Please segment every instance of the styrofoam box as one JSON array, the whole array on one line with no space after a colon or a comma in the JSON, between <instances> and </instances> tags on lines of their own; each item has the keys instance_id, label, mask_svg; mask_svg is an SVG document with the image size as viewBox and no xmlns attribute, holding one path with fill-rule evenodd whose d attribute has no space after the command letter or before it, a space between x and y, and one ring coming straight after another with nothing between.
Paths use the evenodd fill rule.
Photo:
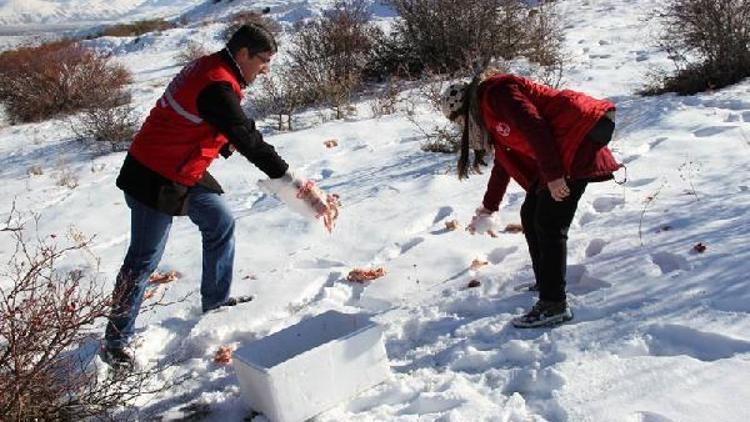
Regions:
<instances>
[{"instance_id":1,"label":"styrofoam box","mask_svg":"<svg viewBox=\"0 0 750 422\"><path fill-rule=\"evenodd\" d=\"M254 410L262 413L273 422L297 422L306 420L332 407L385 380L390 373L382 335L382 330L364 314L346 314L335 311L328 311L239 348L233 354L234 367L238 376L242 394L247 404Z\"/></svg>"}]
</instances>

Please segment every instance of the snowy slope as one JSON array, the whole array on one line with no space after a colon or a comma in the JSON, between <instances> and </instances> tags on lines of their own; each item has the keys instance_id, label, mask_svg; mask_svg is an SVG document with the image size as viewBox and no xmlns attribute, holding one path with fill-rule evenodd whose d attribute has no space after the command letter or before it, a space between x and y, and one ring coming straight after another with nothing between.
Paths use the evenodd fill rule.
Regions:
<instances>
[{"instance_id":1,"label":"snowy slope","mask_svg":"<svg viewBox=\"0 0 750 422\"><path fill-rule=\"evenodd\" d=\"M315 110L299 117L297 132L278 133L266 128L266 137L293 166L342 198L342 213L334 233L328 236L319 224L302 219L259 191L254 182L264 176L238 156L215 163L211 169L227 191L226 197L237 219L236 294L252 293L259 299L240 308L200 315L198 295L200 272L200 234L187 219L176 219L160 269L182 271L183 279L163 287L172 301L192 292L189 300L139 318L139 359L145 363L171 355L185 360L175 371L192 377L177 389L142 402L143 410L169 420L187 416L187 404L208 406L207 420L241 420L247 416L232 368L211 362L219 345L238 346L330 309L367 312L384 327L386 347L393 372L391 380L317 417L321 421L626 421L631 422L746 421L750 415L750 290L747 285L750 268L750 231L746 217L750 204L750 80L717 92L685 97L668 95L646 99L634 95L650 65L664 65L666 57L649 46L650 23L643 19L658 2L651 0L561 0L556 2L567 19L567 46L574 59L566 76L567 87L614 99L618 105L618 132L612 148L627 167L628 182L621 186L611 182L591 185L582 199L570 233L568 283L575 321L555 329L517 330L508 325L511 317L534 303L534 295L514 289L533 278L522 234L502 234L497 240L444 230L446 221L456 218L465 226L481 200L489 172L460 183L450 171L455 157L421 152L419 134L402 113L374 119L367 103L359 103L357 115L345 121L321 121ZM128 244L128 210L114 182L124 154L93 156L73 141L63 121L0 128L0 194L16 200L17 208L41 212L41 233L64 233L71 224L96 237L92 251L101 258L100 275L111 284ZM196 37L211 41L219 26L169 30L132 45L127 39L96 41L135 72L133 91L137 109L144 117L177 67L172 60L175 48ZM343 280L353 266L382 266L388 270L387 276L363 286ZM512 184L501 209L502 221L517 223L524 192ZM78 178L78 187L70 190L55 183L66 171ZM424 108L418 117L429 123L443 117ZM6 259L13 246L5 237L0 244L0 258ZM490 263L476 272L468 268L475 257ZM324 2L304 2L304 9L317 14ZM71 256L64 266L77 266L88 258ZM324 140L338 139L338 148L326 149ZM31 166L41 166L43 175L29 176ZM482 281L479 288L465 288L472 278ZM701 254L692 248L700 242L708 248ZM9 204L0 213L4 221Z\"/></svg>"},{"instance_id":2,"label":"snowy slope","mask_svg":"<svg viewBox=\"0 0 750 422\"><path fill-rule=\"evenodd\" d=\"M126 18L131 19L175 15L185 10L195 4L196 0L55 0L1 0L0 5L0 24L7 25L34 24L54 24L82 22L105 21Z\"/></svg>"}]
</instances>

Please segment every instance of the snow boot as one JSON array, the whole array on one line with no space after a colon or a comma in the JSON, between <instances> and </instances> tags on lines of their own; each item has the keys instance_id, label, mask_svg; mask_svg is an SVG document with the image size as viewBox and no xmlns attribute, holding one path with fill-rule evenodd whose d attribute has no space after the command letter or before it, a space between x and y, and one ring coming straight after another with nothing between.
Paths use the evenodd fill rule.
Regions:
<instances>
[{"instance_id":1,"label":"snow boot","mask_svg":"<svg viewBox=\"0 0 750 422\"><path fill-rule=\"evenodd\" d=\"M516 286L514 286L514 290L517 291L522 292L524 291L537 292L539 291L539 287L538 283L534 282L530 282L532 283L523 283Z\"/></svg>"},{"instance_id":2,"label":"snow boot","mask_svg":"<svg viewBox=\"0 0 750 422\"><path fill-rule=\"evenodd\" d=\"M119 371L132 371L135 367L135 357L133 351L126 347L112 347L102 346L100 350L100 358L113 369Z\"/></svg>"},{"instance_id":3,"label":"snow boot","mask_svg":"<svg viewBox=\"0 0 750 422\"><path fill-rule=\"evenodd\" d=\"M238 296L230 297L225 301L217 305L210 308L204 308L203 311L205 313L217 309L224 307L230 307L238 305L244 303L252 301L255 298L251 295L244 295Z\"/></svg>"},{"instance_id":4,"label":"snow boot","mask_svg":"<svg viewBox=\"0 0 750 422\"><path fill-rule=\"evenodd\" d=\"M555 302L539 300L526 314L516 317L511 320L512 325L517 328L532 328L537 327L552 326L560 324L564 322L572 320L573 314L568 306L566 301Z\"/></svg>"}]
</instances>

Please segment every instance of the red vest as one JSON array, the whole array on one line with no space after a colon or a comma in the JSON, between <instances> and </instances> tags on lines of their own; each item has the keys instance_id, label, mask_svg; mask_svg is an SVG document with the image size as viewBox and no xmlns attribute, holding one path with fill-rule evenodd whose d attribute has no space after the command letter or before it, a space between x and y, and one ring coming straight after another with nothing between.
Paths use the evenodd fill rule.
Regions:
<instances>
[{"instance_id":1,"label":"red vest","mask_svg":"<svg viewBox=\"0 0 750 422\"><path fill-rule=\"evenodd\" d=\"M197 97L207 85L217 82L229 82L240 100L243 96L240 84L231 67L225 61L219 52L201 58L189 64L172 80L136 135L128 152L142 164L166 178L186 186L193 186L199 181L210 164L219 154L220 149L227 141L226 137L219 133L217 129L199 117L197 107Z\"/></svg>"},{"instance_id":2,"label":"red vest","mask_svg":"<svg viewBox=\"0 0 750 422\"><path fill-rule=\"evenodd\" d=\"M514 75L500 74L487 79L480 87L480 107L485 127L492 137L496 150L496 157L510 175L525 188L538 176L537 159L529 141L528 134L522 129L531 123L515 121L513 115L498 114L498 109L510 109L515 106L504 103L502 97L492 91L507 84L515 84L528 100L528 108L538 113L548 125L561 160L565 176L572 177L589 176L594 174L581 174L583 169L576 168L576 155L585 137L606 112L615 108L614 104L608 101L596 99L572 90L557 90ZM614 159L611 163L607 162L606 171L613 172ZM597 169L587 169L582 173L597 173ZM601 153L610 154L606 148L601 148Z\"/></svg>"}]
</instances>

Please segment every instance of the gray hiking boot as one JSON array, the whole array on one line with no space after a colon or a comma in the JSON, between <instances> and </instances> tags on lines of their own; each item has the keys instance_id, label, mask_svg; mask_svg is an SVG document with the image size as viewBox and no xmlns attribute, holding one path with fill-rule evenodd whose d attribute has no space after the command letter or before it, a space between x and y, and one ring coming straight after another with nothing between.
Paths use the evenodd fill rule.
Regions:
<instances>
[{"instance_id":1,"label":"gray hiking boot","mask_svg":"<svg viewBox=\"0 0 750 422\"><path fill-rule=\"evenodd\" d=\"M132 371L135 367L135 356L133 350L127 347L112 347L102 346L100 350L100 356L103 361L115 370L122 371Z\"/></svg>"},{"instance_id":2,"label":"gray hiking boot","mask_svg":"<svg viewBox=\"0 0 750 422\"><path fill-rule=\"evenodd\" d=\"M529 328L558 325L564 322L569 321L573 318L573 314L568 306L566 301L554 302L540 300L525 314L514 318L510 321L515 328Z\"/></svg>"}]
</instances>

